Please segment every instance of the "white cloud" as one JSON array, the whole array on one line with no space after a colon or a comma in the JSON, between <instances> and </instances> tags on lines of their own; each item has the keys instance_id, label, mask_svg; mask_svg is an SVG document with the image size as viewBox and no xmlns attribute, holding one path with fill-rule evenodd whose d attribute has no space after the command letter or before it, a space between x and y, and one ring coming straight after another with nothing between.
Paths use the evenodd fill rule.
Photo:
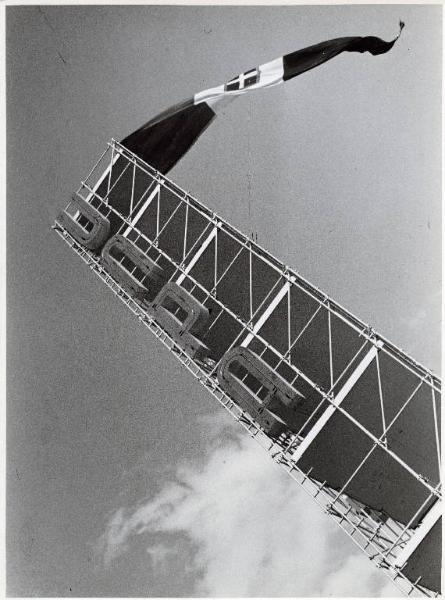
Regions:
<instances>
[{"instance_id":1,"label":"white cloud","mask_svg":"<svg viewBox=\"0 0 445 600\"><path fill-rule=\"evenodd\" d=\"M349 540L285 473L247 436L238 437L233 435L225 438L225 443L214 446L200 466L185 464L178 467L176 481L167 485L153 498L130 510L121 508L112 516L99 544L105 563L109 564L127 549L135 536L146 535L148 551L152 557L157 555L151 538L164 534L166 541L162 543L162 561L168 561L169 550L174 552L171 533L186 535L196 550L185 569L194 567L196 575L195 593L201 596L251 597L280 596L364 596L398 595L397 590L364 556L359 555ZM209 423L212 439L222 427L227 428L228 422Z\"/></svg>"},{"instance_id":2,"label":"white cloud","mask_svg":"<svg viewBox=\"0 0 445 600\"><path fill-rule=\"evenodd\" d=\"M338 569L328 574L324 580L320 596L334 597L350 595L350 591L354 586L357 590L354 595L364 597L404 597L404 594L397 589L386 577L376 574L375 567L371 565L368 558L360 553L357 553L346 558ZM355 579L355 583L351 583L351 579Z\"/></svg>"},{"instance_id":3,"label":"white cloud","mask_svg":"<svg viewBox=\"0 0 445 600\"><path fill-rule=\"evenodd\" d=\"M165 544L156 544L146 548L146 553L151 557L153 567L158 569L166 566L168 557L172 556L176 553L176 549L169 547Z\"/></svg>"}]
</instances>

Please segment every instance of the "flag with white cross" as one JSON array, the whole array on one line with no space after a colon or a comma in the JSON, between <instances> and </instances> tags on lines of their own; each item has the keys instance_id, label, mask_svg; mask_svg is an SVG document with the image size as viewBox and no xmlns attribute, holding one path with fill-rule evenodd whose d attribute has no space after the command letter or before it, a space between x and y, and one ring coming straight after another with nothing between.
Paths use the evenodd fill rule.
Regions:
<instances>
[{"instance_id":1,"label":"flag with white cross","mask_svg":"<svg viewBox=\"0 0 445 600\"><path fill-rule=\"evenodd\" d=\"M393 40L388 42L374 36L337 38L301 49L244 72L221 85L199 92L189 99L168 109L154 118L123 140L122 144L160 172L166 173L177 163L214 119L218 111L239 96L282 83L318 66L343 52L363 53L367 52L375 56L389 52L400 35L405 23L400 22L400 29L398 34Z\"/></svg>"}]
</instances>

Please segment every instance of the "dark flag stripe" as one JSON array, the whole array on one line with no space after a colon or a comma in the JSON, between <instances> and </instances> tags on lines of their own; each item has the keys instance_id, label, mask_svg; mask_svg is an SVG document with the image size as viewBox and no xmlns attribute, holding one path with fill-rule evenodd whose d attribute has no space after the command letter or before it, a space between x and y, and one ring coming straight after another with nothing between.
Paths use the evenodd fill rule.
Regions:
<instances>
[{"instance_id":1,"label":"dark flag stripe","mask_svg":"<svg viewBox=\"0 0 445 600\"><path fill-rule=\"evenodd\" d=\"M166 111L146 124L123 140L122 144L160 172L166 174L190 148L211 122L216 115L206 103L194 104L192 99L183 103L178 110L178 105Z\"/></svg>"},{"instance_id":2,"label":"dark flag stripe","mask_svg":"<svg viewBox=\"0 0 445 600\"><path fill-rule=\"evenodd\" d=\"M200 92L192 98L174 106L161 113L123 140L122 144L160 172L166 174L182 157L191 147L216 116L216 111L243 94L273 86L288 80L325 62L343 52L368 52L374 55L382 54L390 50L400 35L404 25L401 21L399 35L394 40L387 42L376 37L345 37L323 42L294 52L249 70L232 79L228 83Z\"/></svg>"},{"instance_id":3,"label":"dark flag stripe","mask_svg":"<svg viewBox=\"0 0 445 600\"><path fill-rule=\"evenodd\" d=\"M394 40L387 42L379 38L373 36L363 37L349 37L339 38L317 44L294 52L283 57L283 80L286 81L311 69L333 58L343 52L357 52L361 53L368 52L374 55L379 55L388 52L393 46L399 37L405 23L400 22L400 31L398 35Z\"/></svg>"}]
</instances>

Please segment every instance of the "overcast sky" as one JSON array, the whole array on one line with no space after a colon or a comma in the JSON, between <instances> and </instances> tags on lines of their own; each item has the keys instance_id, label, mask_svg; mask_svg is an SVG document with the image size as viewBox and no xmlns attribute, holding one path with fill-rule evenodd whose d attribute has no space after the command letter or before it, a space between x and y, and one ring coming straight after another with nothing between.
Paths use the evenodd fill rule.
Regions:
<instances>
[{"instance_id":1,"label":"overcast sky","mask_svg":"<svg viewBox=\"0 0 445 600\"><path fill-rule=\"evenodd\" d=\"M222 113L170 175L173 180L246 233L257 232L259 243L425 365L440 372L441 96L441 6L373 6L225 8L179 7L7 7L8 277L8 595L102 596L273 595L383 595L397 592L289 479L228 420L212 398L192 379L49 228L111 137L121 139L158 112L200 90L217 85L254 66L313 43L348 35L377 35L389 41L397 34L399 18L407 24L399 41L389 53L378 57L348 53L281 86L238 99Z\"/></svg>"}]
</instances>

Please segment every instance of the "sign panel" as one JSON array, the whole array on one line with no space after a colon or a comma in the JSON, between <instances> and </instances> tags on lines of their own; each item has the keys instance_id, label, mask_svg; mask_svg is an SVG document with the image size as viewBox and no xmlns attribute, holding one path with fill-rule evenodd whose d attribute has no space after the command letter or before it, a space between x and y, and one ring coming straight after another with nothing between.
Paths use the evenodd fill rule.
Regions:
<instances>
[{"instance_id":1,"label":"sign panel","mask_svg":"<svg viewBox=\"0 0 445 600\"><path fill-rule=\"evenodd\" d=\"M440 477L440 380L320 291L115 141L103 160L77 193L97 214L79 211L78 199L64 212L73 214L83 226L83 234L66 228L66 213L58 220L59 226L83 246L88 238L89 252L129 295L201 369L210 381L244 411L273 442L278 444L287 462L331 492L331 510L345 502L355 514L364 514L370 523L372 540L379 539L381 529L386 527L389 538L381 542L381 561L385 568L394 568L394 557L405 548L406 564L397 565L397 574L438 592L439 571L430 557L440 532L437 523L427 529L424 523L431 518L431 507L441 498ZM409 553L409 540L415 533L419 542ZM97 224L107 223L108 241L103 239L104 228Z\"/></svg>"}]
</instances>

